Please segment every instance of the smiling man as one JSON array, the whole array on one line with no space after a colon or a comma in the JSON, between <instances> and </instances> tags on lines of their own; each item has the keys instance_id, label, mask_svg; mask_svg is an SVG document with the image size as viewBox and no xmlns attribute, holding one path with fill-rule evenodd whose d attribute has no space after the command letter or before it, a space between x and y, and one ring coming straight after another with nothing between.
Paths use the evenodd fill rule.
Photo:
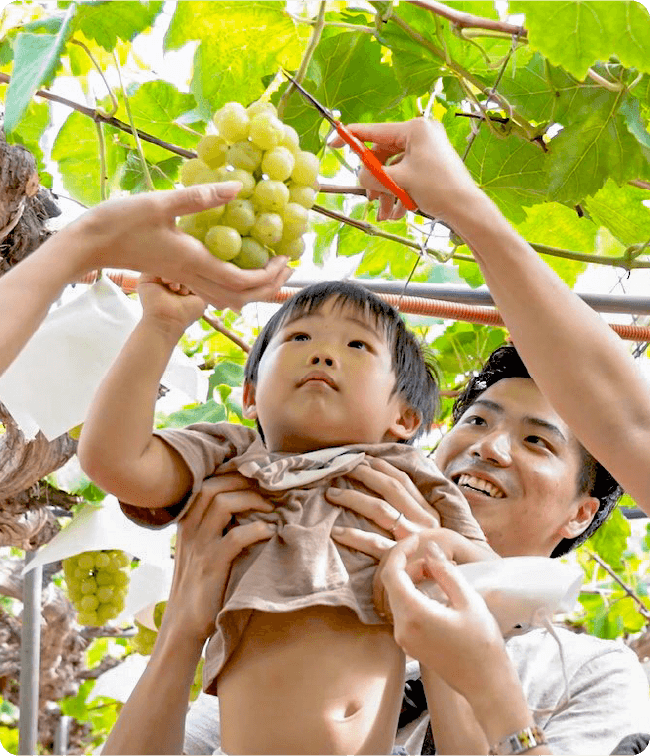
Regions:
<instances>
[{"instance_id":1,"label":"smiling man","mask_svg":"<svg viewBox=\"0 0 650 756\"><path fill-rule=\"evenodd\" d=\"M447 478L460 486L494 550L502 556L531 555L560 557L587 539L609 516L622 492L614 478L585 450L538 389L514 347L506 346L496 350L455 403L453 411L453 426L440 443L436 452L436 462Z\"/></svg>"}]
</instances>

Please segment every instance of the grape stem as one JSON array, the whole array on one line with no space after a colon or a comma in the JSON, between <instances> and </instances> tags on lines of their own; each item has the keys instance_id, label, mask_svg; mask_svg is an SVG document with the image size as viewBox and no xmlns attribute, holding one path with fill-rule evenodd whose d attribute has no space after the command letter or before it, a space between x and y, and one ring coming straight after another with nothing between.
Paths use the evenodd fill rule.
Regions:
<instances>
[{"instance_id":1,"label":"grape stem","mask_svg":"<svg viewBox=\"0 0 650 756\"><path fill-rule=\"evenodd\" d=\"M326 4L325 0L321 0L317 17L314 23L310 40L304 54L299 68L294 78L300 85L303 82L310 62L321 37L325 24L325 14ZM291 81L281 97L277 107L278 117L283 121L283 113L289 98L294 90L294 85Z\"/></svg>"}]
</instances>

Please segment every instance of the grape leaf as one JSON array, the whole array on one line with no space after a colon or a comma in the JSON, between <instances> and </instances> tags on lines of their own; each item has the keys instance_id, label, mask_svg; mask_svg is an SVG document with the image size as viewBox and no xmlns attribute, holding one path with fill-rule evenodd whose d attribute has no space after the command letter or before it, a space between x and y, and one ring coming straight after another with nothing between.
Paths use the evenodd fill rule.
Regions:
<instances>
[{"instance_id":1,"label":"grape leaf","mask_svg":"<svg viewBox=\"0 0 650 756\"><path fill-rule=\"evenodd\" d=\"M127 0L110 0L112 1L86 2L79 4L75 22L75 29L79 29L88 39L92 40L109 52L116 47L118 39L129 43L140 33L151 27L155 19L161 11L163 6L162 0Z\"/></svg>"},{"instance_id":2,"label":"grape leaf","mask_svg":"<svg viewBox=\"0 0 650 756\"><path fill-rule=\"evenodd\" d=\"M155 189L174 189L177 182L182 158L178 156L172 156L158 163L150 163L147 159L148 170ZM149 190L141 159L137 152L132 149L127 156L120 180L120 187L132 193L137 193Z\"/></svg>"},{"instance_id":3,"label":"grape leaf","mask_svg":"<svg viewBox=\"0 0 650 756\"><path fill-rule=\"evenodd\" d=\"M17 35L14 47L14 62L12 78L8 88L5 106L4 129L7 134L16 127L23 116L35 92L42 86L50 83L60 63L60 57L70 32L75 6L71 6L56 34L45 34L23 33Z\"/></svg>"},{"instance_id":4,"label":"grape leaf","mask_svg":"<svg viewBox=\"0 0 650 756\"><path fill-rule=\"evenodd\" d=\"M643 243L650 238L650 211L642 203L647 200L649 194L646 190L627 185L620 187L610 178L605 184L595 195L586 199L584 203L587 210L596 222L608 228L612 235L626 247L636 243Z\"/></svg>"},{"instance_id":5,"label":"grape leaf","mask_svg":"<svg viewBox=\"0 0 650 756\"><path fill-rule=\"evenodd\" d=\"M404 94L390 66L382 62L381 48L365 33L345 31L326 35L317 48L308 69L308 82L304 87L324 105L332 110L338 110L343 123L382 120L385 113L394 108ZM316 109L295 91L288 100L283 119L298 131L304 149L316 151L320 145L319 130L322 118Z\"/></svg>"},{"instance_id":6,"label":"grape leaf","mask_svg":"<svg viewBox=\"0 0 650 756\"><path fill-rule=\"evenodd\" d=\"M100 169L98 137L95 124L83 114L75 111L68 117L58 133L52 149L52 159L58 162L58 167L65 187L74 198L87 205L97 204L100 200ZM115 142L117 130L109 126L104 126L107 174L110 180L115 176L117 166L125 159L125 149Z\"/></svg>"},{"instance_id":7,"label":"grape leaf","mask_svg":"<svg viewBox=\"0 0 650 756\"><path fill-rule=\"evenodd\" d=\"M610 177L620 184L639 175L643 170L645 161L639 143L627 128L624 118L616 110L618 98L613 103L607 92L594 106L582 123L573 124L564 129L549 143L548 176L548 192L552 199L574 204L598 191Z\"/></svg>"},{"instance_id":8,"label":"grape leaf","mask_svg":"<svg viewBox=\"0 0 650 756\"><path fill-rule=\"evenodd\" d=\"M310 31L302 25L297 28L281 2L178 2L165 38L165 50L178 49L189 40L203 40L195 53L194 72L191 87L204 117L209 117L225 102L234 100L247 104L259 97L264 90L263 77L283 66L293 70L298 67Z\"/></svg>"},{"instance_id":9,"label":"grape leaf","mask_svg":"<svg viewBox=\"0 0 650 756\"><path fill-rule=\"evenodd\" d=\"M193 149L198 141L198 137L175 123L183 114L194 109L196 102L193 95L179 92L173 84L160 80L156 80L144 83L129 93L129 104L136 128L173 145ZM149 143L141 142L146 156L151 163L158 163L171 157L170 151L163 147ZM129 122L123 102L115 115L119 118Z\"/></svg>"},{"instance_id":10,"label":"grape leaf","mask_svg":"<svg viewBox=\"0 0 650 756\"><path fill-rule=\"evenodd\" d=\"M525 0L513 0L509 5L510 13L525 13L525 23L531 48L539 51L554 65L561 66L580 81L584 79L590 66L597 61L607 61L613 54L626 66L631 66L646 72L650 70L650 17L647 11L640 3L627 0L605 1L566 0L529 2Z\"/></svg>"},{"instance_id":11,"label":"grape leaf","mask_svg":"<svg viewBox=\"0 0 650 756\"><path fill-rule=\"evenodd\" d=\"M472 145L466 160L466 165L476 181L496 203L507 217L514 222L522 222L525 218L523 206L544 201L546 192L545 154L540 148L514 135L499 139L484 126L479 132Z\"/></svg>"},{"instance_id":12,"label":"grape leaf","mask_svg":"<svg viewBox=\"0 0 650 756\"><path fill-rule=\"evenodd\" d=\"M616 570L622 567L622 556L627 546L627 540L631 532L630 524L617 507L602 526L585 542L585 547L595 552L606 562Z\"/></svg>"}]
</instances>

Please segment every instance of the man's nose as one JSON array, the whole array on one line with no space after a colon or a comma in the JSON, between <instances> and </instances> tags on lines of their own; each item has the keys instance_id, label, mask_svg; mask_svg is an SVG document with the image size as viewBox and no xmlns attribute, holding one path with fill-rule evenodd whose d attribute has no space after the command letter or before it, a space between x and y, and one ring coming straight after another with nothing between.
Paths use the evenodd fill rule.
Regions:
<instances>
[{"instance_id":1,"label":"man's nose","mask_svg":"<svg viewBox=\"0 0 650 756\"><path fill-rule=\"evenodd\" d=\"M492 464L503 467L510 465L511 461L511 441L507 432L496 430L491 433L485 435L474 444L471 451L472 455Z\"/></svg>"}]
</instances>

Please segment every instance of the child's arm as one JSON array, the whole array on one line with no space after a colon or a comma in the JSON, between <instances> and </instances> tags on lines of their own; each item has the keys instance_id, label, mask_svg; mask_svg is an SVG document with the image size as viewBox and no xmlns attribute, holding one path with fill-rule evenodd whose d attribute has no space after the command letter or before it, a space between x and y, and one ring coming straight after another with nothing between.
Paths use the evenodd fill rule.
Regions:
<instances>
[{"instance_id":1,"label":"child's arm","mask_svg":"<svg viewBox=\"0 0 650 756\"><path fill-rule=\"evenodd\" d=\"M159 382L174 348L187 326L201 315L205 306L199 297L181 288L182 293L174 293L153 277L143 277L138 288L144 310L143 317L131 335L97 392L83 427L78 449L80 463L85 472L102 488L126 503L153 508L169 506L180 501L191 488L191 476L188 467L177 452L152 434Z\"/></svg>"}]
</instances>

